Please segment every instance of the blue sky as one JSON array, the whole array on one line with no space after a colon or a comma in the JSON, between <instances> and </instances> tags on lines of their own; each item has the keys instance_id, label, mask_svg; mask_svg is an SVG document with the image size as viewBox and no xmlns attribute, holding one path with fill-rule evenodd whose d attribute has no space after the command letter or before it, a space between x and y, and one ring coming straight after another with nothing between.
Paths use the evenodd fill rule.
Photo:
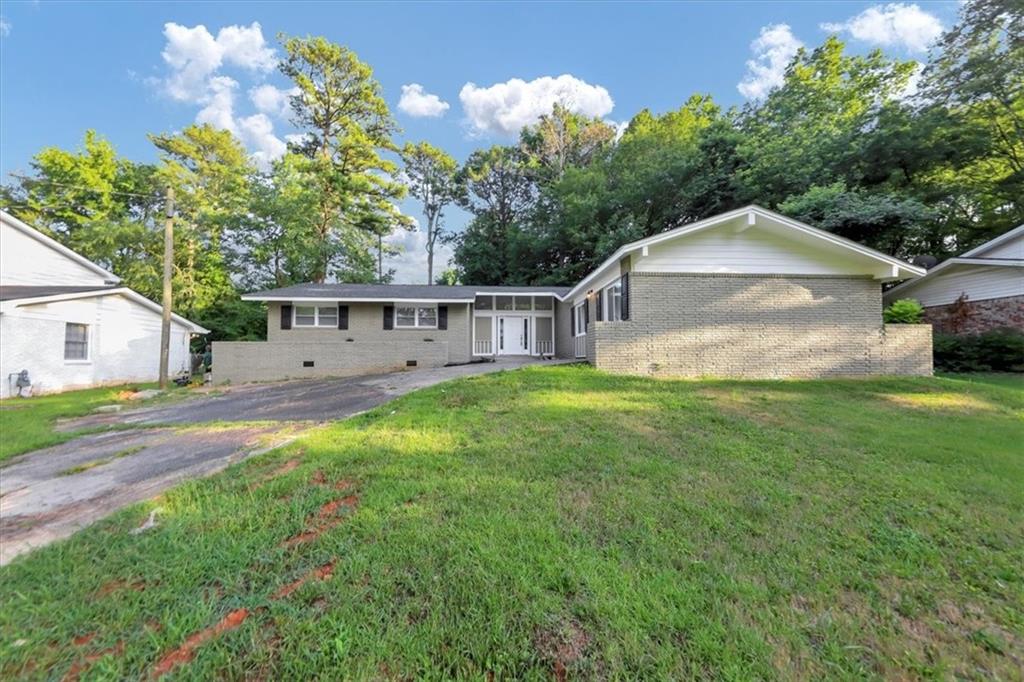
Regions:
<instances>
[{"instance_id":1,"label":"blue sky","mask_svg":"<svg viewBox=\"0 0 1024 682\"><path fill-rule=\"evenodd\" d=\"M288 84L272 67L279 50L276 34L321 35L351 48L373 68L403 132L399 141L426 139L462 160L476 147L511 141L510 132L555 100L614 122L624 122L644 107L660 113L678 107L694 92L709 93L724 106L740 105L768 90L797 45L816 46L832 31L839 33L856 52L878 47L895 56L924 61L928 42L955 22L957 3L786 2L411 4L265 2L179 3L88 3L4 2L0 7L0 173L27 172L31 156L46 145L77 148L86 129L93 128L109 139L122 155L144 162L156 158L146 133L175 131L198 119L233 128L261 160L275 155L292 129L274 105ZM412 278L422 263L415 234L398 239L410 252L395 262L402 280ZM466 217L454 213L448 223L457 231ZM416 216L417 204L406 202L402 209Z\"/></svg>"}]
</instances>

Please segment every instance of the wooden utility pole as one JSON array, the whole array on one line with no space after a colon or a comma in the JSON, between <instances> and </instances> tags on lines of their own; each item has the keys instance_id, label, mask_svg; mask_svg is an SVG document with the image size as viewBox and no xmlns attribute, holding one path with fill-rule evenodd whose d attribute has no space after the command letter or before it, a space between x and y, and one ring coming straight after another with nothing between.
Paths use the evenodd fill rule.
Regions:
<instances>
[{"instance_id":1,"label":"wooden utility pole","mask_svg":"<svg viewBox=\"0 0 1024 682\"><path fill-rule=\"evenodd\" d=\"M173 238L174 194L173 188L167 187L165 195L165 216L162 309L159 379L159 387L162 391L168 388L168 377L170 330L172 303Z\"/></svg>"}]
</instances>

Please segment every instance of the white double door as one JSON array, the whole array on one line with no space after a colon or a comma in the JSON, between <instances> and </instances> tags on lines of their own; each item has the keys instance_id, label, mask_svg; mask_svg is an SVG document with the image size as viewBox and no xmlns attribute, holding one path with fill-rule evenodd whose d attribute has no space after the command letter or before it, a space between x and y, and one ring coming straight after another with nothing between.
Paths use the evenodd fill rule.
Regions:
<instances>
[{"instance_id":1,"label":"white double door","mask_svg":"<svg viewBox=\"0 0 1024 682\"><path fill-rule=\"evenodd\" d=\"M528 355L530 351L530 318L526 316L499 316L498 321L497 338L499 355Z\"/></svg>"}]
</instances>

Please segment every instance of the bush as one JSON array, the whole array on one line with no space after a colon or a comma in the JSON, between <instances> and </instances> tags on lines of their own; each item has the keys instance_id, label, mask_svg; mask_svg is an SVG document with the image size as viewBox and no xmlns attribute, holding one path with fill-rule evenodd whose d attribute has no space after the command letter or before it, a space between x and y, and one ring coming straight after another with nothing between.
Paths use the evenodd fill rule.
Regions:
<instances>
[{"instance_id":1,"label":"bush","mask_svg":"<svg viewBox=\"0 0 1024 682\"><path fill-rule=\"evenodd\" d=\"M922 321L924 310L920 303L913 299L899 299L883 310L883 322L888 323L918 324Z\"/></svg>"},{"instance_id":2,"label":"bush","mask_svg":"<svg viewBox=\"0 0 1024 682\"><path fill-rule=\"evenodd\" d=\"M991 330L980 334L969 335L935 334L933 342L935 369L954 372L996 371L1024 372L1024 332L1008 328Z\"/></svg>"}]
</instances>

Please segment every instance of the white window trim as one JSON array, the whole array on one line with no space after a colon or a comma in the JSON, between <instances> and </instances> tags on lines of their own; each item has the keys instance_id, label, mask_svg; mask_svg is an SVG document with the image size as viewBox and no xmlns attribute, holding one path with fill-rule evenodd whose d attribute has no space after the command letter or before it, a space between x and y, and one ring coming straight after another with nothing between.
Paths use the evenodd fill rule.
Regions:
<instances>
[{"instance_id":1,"label":"white window trim","mask_svg":"<svg viewBox=\"0 0 1024 682\"><path fill-rule=\"evenodd\" d=\"M602 321L621 321L621 284L622 278L620 277L613 282L602 289ZM617 319L613 319L613 297L612 293L616 286L620 287L619 293L620 299L620 317Z\"/></svg>"},{"instance_id":2,"label":"white window trim","mask_svg":"<svg viewBox=\"0 0 1024 682\"><path fill-rule=\"evenodd\" d=\"M334 322L327 324L320 324L320 308L329 308L332 306L312 304L314 305L293 305L292 314L292 324L293 328L336 328L338 323L338 312L337 303L334 307ZM297 320L299 307L314 307L314 324L300 324Z\"/></svg>"},{"instance_id":3,"label":"white window trim","mask_svg":"<svg viewBox=\"0 0 1024 682\"><path fill-rule=\"evenodd\" d=\"M581 318L584 316L582 312L586 303L582 302L572 307L572 313L574 317L575 331L574 337L586 336L586 320L583 318L583 324L581 324Z\"/></svg>"},{"instance_id":4,"label":"white window trim","mask_svg":"<svg viewBox=\"0 0 1024 682\"><path fill-rule=\"evenodd\" d=\"M393 329L400 329L417 330L420 329L437 329L438 311L438 305L429 303L425 304L419 304L395 306L394 315L394 320ZM398 307L411 307L415 309L414 325L400 325L398 321ZM434 323L430 325L426 325L420 324L420 308L432 308L434 311Z\"/></svg>"},{"instance_id":5,"label":"white window trim","mask_svg":"<svg viewBox=\"0 0 1024 682\"><path fill-rule=\"evenodd\" d=\"M92 325L86 323L65 321L65 335L64 340L66 346L67 336L67 324L76 324L86 327L86 358L70 358L64 357L64 364L69 365L86 365L92 363L92 350L93 342Z\"/></svg>"}]
</instances>

